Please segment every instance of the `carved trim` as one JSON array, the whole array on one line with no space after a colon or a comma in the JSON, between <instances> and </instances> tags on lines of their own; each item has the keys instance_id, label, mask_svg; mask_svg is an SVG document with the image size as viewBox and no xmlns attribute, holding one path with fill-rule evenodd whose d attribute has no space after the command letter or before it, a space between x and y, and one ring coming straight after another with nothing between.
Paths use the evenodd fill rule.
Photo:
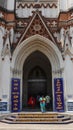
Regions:
<instances>
[{"instance_id":1,"label":"carved trim","mask_svg":"<svg viewBox=\"0 0 73 130\"><path fill-rule=\"evenodd\" d=\"M47 27L42 17L39 12L40 11L36 11L30 22L28 26L24 32L21 38L20 39L18 44L20 44L20 42L29 37L33 35L38 34L43 36L46 37L52 41L54 41L52 42L56 44L55 40L52 34L51 33L51 32ZM40 31L36 31L35 32L34 27L36 24L39 24L40 28L41 27Z\"/></svg>"},{"instance_id":2,"label":"carved trim","mask_svg":"<svg viewBox=\"0 0 73 130\"><path fill-rule=\"evenodd\" d=\"M64 72L64 68L62 68L60 69L52 72L55 74L62 74Z\"/></svg>"},{"instance_id":3,"label":"carved trim","mask_svg":"<svg viewBox=\"0 0 73 130\"><path fill-rule=\"evenodd\" d=\"M46 7L53 8L53 7L57 8L57 5L55 3L49 4L51 3L46 4L46 5L42 3L43 4L32 4L32 3L29 5L26 3L25 2L23 6L23 3L18 3L20 4L16 7L18 8L22 7L23 8L27 7L28 8L32 8L30 7L36 8L37 5L40 9L41 7L48 8Z\"/></svg>"},{"instance_id":4,"label":"carved trim","mask_svg":"<svg viewBox=\"0 0 73 130\"><path fill-rule=\"evenodd\" d=\"M13 69L11 67L11 70L13 74L13 75L17 75L15 74L20 75L21 74L21 70Z\"/></svg>"}]
</instances>

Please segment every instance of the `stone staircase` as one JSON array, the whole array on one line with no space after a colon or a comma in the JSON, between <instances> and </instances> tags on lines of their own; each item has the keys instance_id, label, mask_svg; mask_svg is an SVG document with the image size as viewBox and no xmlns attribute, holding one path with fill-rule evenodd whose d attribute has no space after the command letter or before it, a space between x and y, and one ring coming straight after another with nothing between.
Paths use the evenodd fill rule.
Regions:
<instances>
[{"instance_id":1,"label":"stone staircase","mask_svg":"<svg viewBox=\"0 0 73 130\"><path fill-rule=\"evenodd\" d=\"M23 112L21 113L17 113L11 114L7 116L4 116L3 119L0 120L1 122L11 124L66 124L73 123L73 121L71 115L58 113L51 113L45 112L47 113L36 112L32 113L34 112Z\"/></svg>"}]
</instances>

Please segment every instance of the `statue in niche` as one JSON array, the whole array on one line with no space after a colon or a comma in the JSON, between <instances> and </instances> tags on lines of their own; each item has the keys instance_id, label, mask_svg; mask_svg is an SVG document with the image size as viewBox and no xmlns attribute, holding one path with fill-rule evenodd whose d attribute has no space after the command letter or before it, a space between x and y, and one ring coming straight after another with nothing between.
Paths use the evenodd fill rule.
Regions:
<instances>
[{"instance_id":1,"label":"statue in niche","mask_svg":"<svg viewBox=\"0 0 73 130\"><path fill-rule=\"evenodd\" d=\"M3 44L2 55L1 53L2 57L6 57L4 56L9 55L10 58L11 56L11 47L9 38L10 36L10 31L6 29L5 32L5 34L3 38L4 39Z\"/></svg>"},{"instance_id":2,"label":"statue in niche","mask_svg":"<svg viewBox=\"0 0 73 130\"><path fill-rule=\"evenodd\" d=\"M65 41L65 32L64 28L61 28L60 35L60 40L62 48L64 47Z\"/></svg>"}]
</instances>

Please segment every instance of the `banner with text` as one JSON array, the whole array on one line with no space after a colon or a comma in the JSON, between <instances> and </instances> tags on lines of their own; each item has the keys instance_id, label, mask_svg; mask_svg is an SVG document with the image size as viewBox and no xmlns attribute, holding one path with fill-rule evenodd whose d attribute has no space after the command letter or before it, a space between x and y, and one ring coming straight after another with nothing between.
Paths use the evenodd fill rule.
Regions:
<instances>
[{"instance_id":1,"label":"banner with text","mask_svg":"<svg viewBox=\"0 0 73 130\"><path fill-rule=\"evenodd\" d=\"M11 95L11 111L14 112L19 112L20 110L20 79L13 78L12 80L12 84Z\"/></svg>"},{"instance_id":2,"label":"banner with text","mask_svg":"<svg viewBox=\"0 0 73 130\"><path fill-rule=\"evenodd\" d=\"M64 112L64 97L63 84L63 78L55 78L54 81L54 110L58 112Z\"/></svg>"}]
</instances>

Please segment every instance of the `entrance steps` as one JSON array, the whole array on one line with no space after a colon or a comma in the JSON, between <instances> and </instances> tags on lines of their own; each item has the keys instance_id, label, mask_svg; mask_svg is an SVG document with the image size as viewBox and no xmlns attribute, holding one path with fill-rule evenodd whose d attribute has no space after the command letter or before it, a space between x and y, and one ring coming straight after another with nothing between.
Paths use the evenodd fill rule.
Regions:
<instances>
[{"instance_id":1,"label":"entrance steps","mask_svg":"<svg viewBox=\"0 0 73 130\"><path fill-rule=\"evenodd\" d=\"M54 113L44 112L46 113L36 112L32 113L34 112L24 112L20 113L22 112L18 113L11 114L7 116L6 116L1 120L0 121L4 123L15 124L66 124L73 123L73 121L72 116L68 114Z\"/></svg>"}]
</instances>

